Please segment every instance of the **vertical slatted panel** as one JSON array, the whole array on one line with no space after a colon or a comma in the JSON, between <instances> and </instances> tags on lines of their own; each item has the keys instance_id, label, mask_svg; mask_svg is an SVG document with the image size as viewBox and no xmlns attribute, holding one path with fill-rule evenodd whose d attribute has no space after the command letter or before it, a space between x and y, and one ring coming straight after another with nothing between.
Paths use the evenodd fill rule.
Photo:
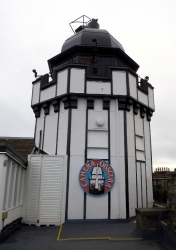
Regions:
<instances>
[{"instance_id":1,"label":"vertical slatted panel","mask_svg":"<svg viewBox=\"0 0 176 250\"><path fill-rule=\"evenodd\" d=\"M14 190L14 197L13 206L14 208L17 204L17 195L19 183L20 172L21 168L18 164L17 166L16 175L16 180Z\"/></svg>"},{"instance_id":2,"label":"vertical slatted panel","mask_svg":"<svg viewBox=\"0 0 176 250\"><path fill-rule=\"evenodd\" d=\"M20 184L19 200L19 204L22 204L22 199L24 187L24 181L25 171L27 170L21 169Z\"/></svg>"},{"instance_id":3,"label":"vertical slatted panel","mask_svg":"<svg viewBox=\"0 0 176 250\"><path fill-rule=\"evenodd\" d=\"M140 164L141 166L140 162L137 162L137 187L138 191L137 189L138 193L138 208L142 208L142 201L141 186L141 168Z\"/></svg>"},{"instance_id":4,"label":"vertical slatted panel","mask_svg":"<svg viewBox=\"0 0 176 250\"><path fill-rule=\"evenodd\" d=\"M16 177L16 165L13 161L12 164L11 176L10 180L9 195L8 208L11 208L13 204L14 189L14 185Z\"/></svg>"},{"instance_id":5,"label":"vertical slatted panel","mask_svg":"<svg viewBox=\"0 0 176 250\"><path fill-rule=\"evenodd\" d=\"M29 178L28 195L27 214L27 222L33 223L37 223L38 218L38 203L39 195L40 177L40 172L41 158L40 156L38 157L31 157L30 166L29 164L30 170Z\"/></svg>"},{"instance_id":6,"label":"vertical slatted panel","mask_svg":"<svg viewBox=\"0 0 176 250\"><path fill-rule=\"evenodd\" d=\"M22 173L22 169L20 166L19 171L19 176L18 177L19 181L17 191L16 205L18 205L21 203L19 202L20 198L19 200L21 187L21 181L20 183Z\"/></svg>"},{"instance_id":7,"label":"vertical slatted panel","mask_svg":"<svg viewBox=\"0 0 176 250\"><path fill-rule=\"evenodd\" d=\"M40 202L40 212L39 223L42 224L59 224L60 222L61 206L62 177L62 173L63 159L61 158L55 157L43 156L43 163L41 187Z\"/></svg>"},{"instance_id":8,"label":"vertical slatted panel","mask_svg":"<svg viewBox=\"0 0 176 250\"><path fill-rule=\"evenodd\" d=\"M146 176L145 167L145 163L141 163L141 167L142 179L142 192L143 204L143 208L146 208L147 207L146 198Z\"/></svg>"},{"instance_id":9,"label":"vertical slatted panel","mask_svg":"<svg viewBox=\"0 0 176 250\"><path fill-rule=\"evenodd\" d=\"M8 159L8 163L6 173L5 188L4 199L3 206L3 210L7 209L8 208L8 204L7 206L8 202L9 190L10 183L11 169L11 164L12 166L11 160Z\"/></svg>"}]
</instances>

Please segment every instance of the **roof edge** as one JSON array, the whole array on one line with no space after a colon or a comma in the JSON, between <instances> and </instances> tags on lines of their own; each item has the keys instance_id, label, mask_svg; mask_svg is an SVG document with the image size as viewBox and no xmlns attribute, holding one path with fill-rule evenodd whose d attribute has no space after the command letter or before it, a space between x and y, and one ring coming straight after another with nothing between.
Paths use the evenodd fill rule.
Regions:
<instances>
[{"instance_id":1,"label":"roof edge","mask_svg":"<svg viewBox=\"0 0 176 250\"><path fill-rule=\"evenodd\" d=\"M16 162L26 168L27 166L27 160L23 157L12 147L5 142L1 142L3 143L0 143L0 154L4 154L3 153L7 155L11 158Z\"/></svg>"}]
</instances>

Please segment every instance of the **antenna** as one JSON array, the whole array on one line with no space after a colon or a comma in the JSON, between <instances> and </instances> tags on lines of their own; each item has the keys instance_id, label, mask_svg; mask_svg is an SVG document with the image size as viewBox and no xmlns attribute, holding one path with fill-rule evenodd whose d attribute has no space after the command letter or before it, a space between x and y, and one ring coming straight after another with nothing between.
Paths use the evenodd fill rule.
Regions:
<instances>
[{"instance_id":1,"label":"antenna","mask_svg":"<svg viewBox=\"0 0 176 250\"><path fill-rule=\"evenodd\" d=\"M35 78L40 77L42 76L40 75L41 76L37 75L37 71L34 69L32 70L33 74L34 72Z\"/></svg>"},{"instance_id":2,"label":"antenna","mask_svg":"<svg viewBox=\"0 0 176 250\"><path fill-rule=\"evenodd\" d=\"M70 26L74 34L77 33L75 31L79 32L77 31L80 31L78 29L74 31L74 30L72 26L73 24L77 23L81 23L83 27L87 26L87 25L91 20L88 16L84 15L82 15L82 16L69 23Z\"/></svg>"}]
</instances>

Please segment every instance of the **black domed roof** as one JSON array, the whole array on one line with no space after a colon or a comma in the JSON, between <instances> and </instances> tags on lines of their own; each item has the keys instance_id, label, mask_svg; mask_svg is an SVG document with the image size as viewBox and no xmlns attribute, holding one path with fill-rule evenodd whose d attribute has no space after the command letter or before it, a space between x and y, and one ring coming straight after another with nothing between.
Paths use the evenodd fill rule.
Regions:
<instances>
[{"instance_id":1,"label":"black domed roof","mask_svg":"<svg viewBox=\"0 0 176 250\"><path fill-rule=\"evenodd\" d=\"M124 51L124 49L122 45L107 31L102 29L93 28L89 28L85 27L84 29L67 39L63 44L61 52L63 52L67 50L76 45L85 46L94 46L94 41L93 43L92 38L96 38L97 42L97 46L113 48L118 48Z\"/></svg>"}]
</instances>

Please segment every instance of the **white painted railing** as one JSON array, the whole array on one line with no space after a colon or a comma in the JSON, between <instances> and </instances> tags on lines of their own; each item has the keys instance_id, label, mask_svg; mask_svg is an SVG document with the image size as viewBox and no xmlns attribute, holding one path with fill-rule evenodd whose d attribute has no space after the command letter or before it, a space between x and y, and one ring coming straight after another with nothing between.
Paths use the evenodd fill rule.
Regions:
<instances>
[{"instance_id":1,"label":"white painted railing","mask_svg":"<svg viewBox=\"0 0 176 250\"><path fill-rule=\"evenodd\" d=\"M6 155L4 154L0 154L0 231L7 225L11 223L22 216L21 214L22 208L22 200L24 181L25 169L20 165L11 159Z\"/></svg>"}]
</instances>

